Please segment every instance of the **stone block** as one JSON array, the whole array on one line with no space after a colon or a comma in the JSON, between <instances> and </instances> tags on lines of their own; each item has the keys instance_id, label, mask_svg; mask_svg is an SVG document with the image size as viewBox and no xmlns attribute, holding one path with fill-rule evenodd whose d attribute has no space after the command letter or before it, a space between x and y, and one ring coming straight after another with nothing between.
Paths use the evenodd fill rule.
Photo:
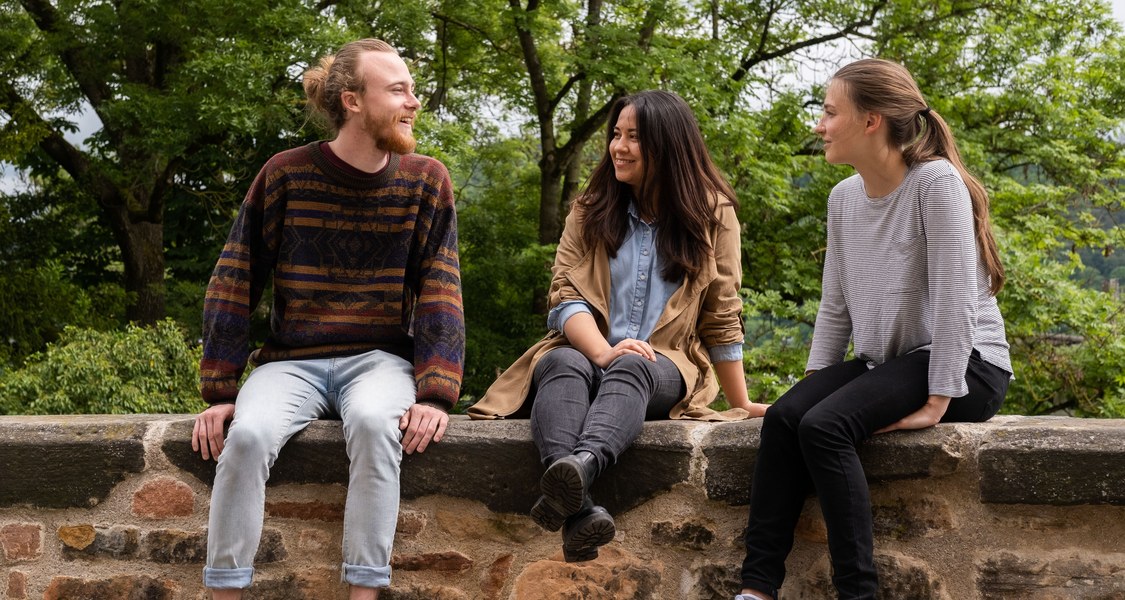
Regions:
<instances>
[{"instance_id":1,"label":"stone block","mask_svg":"<svg viewBox=\"0 0 1125 600\"><path fill-rule=\"evenodd\" d=\"M978 589L982 600L998 600L1010 598L1026 598L1036 600L1115 600L1125 598L1125 554L1105 554L1075 548L1046 552L1021 552L1003 551L976 559Z\"/></svg>"},{"instance_id":2,"label":"stone block","mask_svg":"<svg viewBox=\"0 0 1125 600\"><path fill-rule=\"evenodd\" d=\"M411 510L400 507L400 511L397 519L396 532L396 537L404 537L408 538L415 537L421 533L425 528L427 523L427 519L425 513Z\"/></svg>"},{"instance_id":3,"label":"stone block","mask_svg":"<svg viewBox=\"0 0 1125 600\"><path fill-rule=\"evenodd\" d=\"M205 532L191 532L179 530L165 530L150 531L144 537L141 553L150 560L160 563L169 564L188 564L192 563L201 564L205 562L206 556L206 539Z\"/></svg>"},{"instance_id":4,"label":"stone block","mask_svg":"<svg viewBox=\"0 0 1125 600\"><path fill-rule=\"evenodd\" d=\"M7 598L10 600L27 600L27 574L23 572L13 570L9 572L7 584Z\"/></svg>"},{"instance_id":5,"label":"stone block","mask_svg":"<svg viewBox=\"0 0 1125 600\"><path fill-rule=\"evenodd\" d=\"M159 580L144 576L121 575L107 579L83 579L72 577L54 577L44 594L44 600L120 600L124 599L173 600L176 596L176 587L172 582Z\"/></svg>"},{"instance_id":6,"label":"stone block","mask_svg":"<svg viewBox=\"0 0 1125 600\"><path fill-rule=\"evenodd\" d=\"M741 578L740 565L730 564L705 563L693 569L695 582L693 586L693 594L689 597L701 600L730 600L741 588Z\"/></svg>"},{"instance_id":7,"label":"stone block","mask_svg":"<svg viewBox=\"0 0 1125 600\"><path fill-rule=\"evenodd\" d=\"M283 447L272 469L267 484L306 483L347 484L349 460L346 453L340 420L318 420L296 435ZM191 449L192 418L171 422L165 432L161 450L171 463L209 485L213 484L216 461L204 461L199 454Z\"/></svg>"},{"instance_id":8,"label":"stone block","mask_svg":"<svg viewBox=\"0 0 1125 600\"><path fill-rule=\"evenodd\" d=\"M538 481L544 470L531 437L529 420L470 421L466 418L453 418L450 423L445 439L425 452L403 457L402 497L410 499L433 494L440 494L480 501L493 511L526 513L540 494ZM615 514L626 511L686 480L690 471L692 444L690 437L691 427L699 425L664 421L648 423L634 444L592 486L591 493L599 503Z\"/></svg>"},{"instance_id":9,"label":"stone block","mask_svg":"<svg viewBox=\"0 0 1125 600\"><path fill-rule=\"evenodd\" d=\"M265 507L266 515L273 518L282 518L336 522L342 522L344 517L344 505L339 503L330 503L317 501L307 502L272 502L267 500Z\"/></svg>"},{"instance_id":10,"label":"stone block","mask_svg":"<svg viewBox=\"0 0 1125 600\"><path fill-rule=\"evenodd\" d=\"M63 557L69 560L80 558L106 557L116 559L129 559L137 556L140 543L140 531L134 527L117 525L106 527L94 527L87 525L59 527L59 537L63 544Z\"/></svg>"},{"instance_id":11,"label":"stone block","mask_svg":"<svg viewBox=\"0 0 1125 600\"><path fill-rule=\"evenodd\" d=\"M889 537L900 540L906 540L951 530L954 526L952 510L945 499L931 496L915 498L895 498L873 502L873 528L876 536Z\"/></svg>"},{"instance_id":12,"label":"stone block","mask_svg":"<svg viewBox=\"0 0 1125 600\"><path fill-rule=\"evenodd\" d=\"M503 543L524 543L541 534L542 530L527 517L488 513L482 516L461 511L437 510L436 516L439 526L455 540L485 540Z\"/></svg>"},{"instance_id":13,"label":"stone block","mask_svg":"<svg viewBox=\"0 0 1125 600\"><path fill-rule=\"evenodd\" d=\"M172 477L159 477L145 483L141 488L134 493L132 505L133 514L140 517L156 519L175 517L184 517L192 515L194 510L194 492L190 486Z\"/></svg>"},{"instance_id":14,"label":"stone block","mask_svg":"<svg viewBox=\"0 0 1125 600\"><path fill-rule=\"evenodd\" d=\"M1 417L5 434L0 439L0 508L24 505L48 508L91 507L104 500L116 484L132 473L138 473L145 467L143 439L151 416L62 415L58 416Z\"/></svg>"},{"instance_id":15,"label":"stone block","mask_svg":"<svg viewBox=\"0 0 1125 600\"><path fill-rule=\"evenodd\" d=\"M509 579L512 565L514 561L514 555L509 553L500 556L483 572L480 578L480 583L481 591L485 600L499 600L503 589Z\"/></svg>"},{"instance_id":16,"label":"stone block","mask_svg":"<svg viewBox=\"0 0 1125 600\"><path fill-rule=\"evenodd\" d=\"M447 586L416 584L407 584L399 585L392 582L391 587L380 594L380 599L393 600L470 600L470 596L456 588Z\"/></svg>"},{"instance_id":17,"label":"stone block","mask_svg":"<svg viewBox=\"0 0 1125 600\"><path fill-rule=\"evenodd\" d=\"M669 546L701 551L712 543L715 537L714 524L708 521L697 519L689 519L678 522L664 521L652 523L650 529L652 542L658 545Z\"/></svg>"},{"instance_id":18,"label":"stone block","mask_svg":"<svg viewBox=\"0 0 1125 600\"><path fill-rule=\"evenodd\" d=\"M895 552L881 552L876 550L874 560L878 575L878 590L875 598L899 600L952 600L939 576L930 565L921 560ZM788 581L783 591L784 597L805 598L835 598L837 595L830 579L827 552L824 557L816 562L813 568L799 576L792 586Z\"/></svg>"},{"instance_id":19,"label":"stone block","mask_svg":"<svg viewBox=\"0 0 1125 600\"><path fill-rule=\"evenodd\" d=\"M1057 417L1038 417L1007 421L993 428L982 441L978 457L980 476L980 495L982 502L1064 505L1091 504L1125 505L1125 428L1120 420L1072 419Z\"/></svg>"},{"instance_id":20,"label":"stone block","mask_svg":"<svg viewBox=\"0 0 1125 600\"><path fill-rule=\"evenodd\" d=\"M860 447L859 453L867 479L872 483L903 479L933 477L951 474L958 469L970 443L962 432L963 424L942 424L936 427L920 431L900 432L876 436ZM736 505L748 504L752 479L760 441L761 418L744 421L711 425L701 443L706 461L704 484L708 498Z\"/></svg>"},{"instance_id":21,"label":"stone block","mask_svg":"<svg viewBox=\"0 0 1125 600\"><path fill-rule=\"evenodd\" d=\"M736 422L712 424L703 437L701 444L706 462L704 473L704 487L708 498L737 505L749 503L749 496L754 467L758 451L762 418Z\"/></svg>"},{"instance_id":22,"label":"stone block","mask_svg":"<svg viewBox=\"0 0 1125 600\"><path fill-rule=\"evenodd\" d=\"M438 571L448 573L458 573L466 571L472 568L474 561L462 553L454 551L417 554L393 555L391 562L392 569L406 571Z\"/></svg>"},{"instance_id":23,"label":"stone block","mask_svg":"<svg viewBox=\"0 0 1125 600\"><path fill-rule=\"evenodd\" d=\"M9 562L18 562L34 560L40 557L42 553L42 525L35 523L13 523L0 527L0 546L3 550L4 557Z\"/></svg>"},{"instance_id":24,"label":"stone block","mask_svg":"<svg viewBox=\"0 0 1125 600\"><path fill-rule=\"evenodd\" d=\"M348 597L346 585L340 582L340 576L337 570L320 568L300 571L275 578L257 577L245 595L246 600L326 600L335 598L343 599Z\"/></svg>"},{"instance_id":25,"label":"stone block","mask_svg":"<svg viewBox=\"0 0 1125 600\"><path fill-rule=\"evenodd\" d=\"M642 560L622 550L612 547L603 547L597 560L578 563L566 563L559 560L542 560L531 563L516 578L513 595L514 600L645 600L657 597L663 569L662 562L651 560Z\"/></svg>"}]
</instances>

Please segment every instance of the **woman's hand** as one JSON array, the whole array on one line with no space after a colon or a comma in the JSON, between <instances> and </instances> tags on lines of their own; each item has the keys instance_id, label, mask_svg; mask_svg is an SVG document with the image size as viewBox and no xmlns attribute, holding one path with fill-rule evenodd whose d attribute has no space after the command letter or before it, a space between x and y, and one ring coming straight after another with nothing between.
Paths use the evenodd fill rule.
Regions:
<instances>
[{"instance_id":1,"label":"woman's hand","mask_svg":"<svg viewBox=\"0 0 1125 600\"><path fill-rule=\"evenodd\" d=\"M650 361L656 361L656 353L648 343L640 340L632 339L625 339L615 345L600 352L591 359L596 365L603 369L607 368L613 361L622 356L629 354L636 354Z\"/></svg>"},{"instance_id":2,"label":"woman's hand","mask_svg":"<svg viewBox=\"0 0 1125 600\"><path fill-rule=\"evenodd\" d=\"M875 432L877 434L903 429L907 430L928 428L937 424L945 413L951 400L949 396L930 395L926 403L922 408L894 423Z\"/></svg>"}]
</instances>

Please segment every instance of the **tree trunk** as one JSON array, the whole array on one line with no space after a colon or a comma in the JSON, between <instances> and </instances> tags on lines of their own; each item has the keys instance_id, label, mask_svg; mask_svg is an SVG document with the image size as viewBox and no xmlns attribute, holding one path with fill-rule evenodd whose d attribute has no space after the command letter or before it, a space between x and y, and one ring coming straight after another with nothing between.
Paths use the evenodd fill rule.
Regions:
<instances>
[{"instance_id":1,"label":"tree trunk","mask_svg":"<svg viewBox=\"0 0 1125 600\"><path fill-rule=\"evenodd\" d=\"M126 310L127 320L143 325L151 325L165 317L164 257L163 248L163 223L153 222L134 222L127 225L124 232L119 236L125 270L125 288L128 295Z\"/></svg>"}]
</instances>

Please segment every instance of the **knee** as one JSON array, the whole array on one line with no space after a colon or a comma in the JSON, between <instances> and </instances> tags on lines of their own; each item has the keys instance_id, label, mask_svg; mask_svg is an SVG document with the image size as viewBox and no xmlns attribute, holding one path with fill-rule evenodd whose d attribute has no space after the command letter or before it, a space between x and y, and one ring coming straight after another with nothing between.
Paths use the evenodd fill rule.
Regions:
<instances>
[{"instance_id":1,"label":"knee","mask_svg":"<svg viewBox=\"0 0 1125 600\"><path fill-rule=\"evenodd\" d=\"M345 434L349 439L354 439L369 443L381 442L386 443L398 443L400 439L399 418L382 414L375 415L369 414L360 418L352 420L344 424Z\"/></svg>"},{"instance_id":2,"label":"knee","mask_svg":"<svg viewBox=\"0 0 1125 600\"><path fill-rule=\"evenodd\" d=\"M550 351L539 360L536 370L539 375L550 375L568 373L578 373L588 377L593 373L592 366L589 360L577 349L570 347L561 347Z\"/></svg>"},{"instance_id":3,"label":"knee","mask_svg":"<svg viewBox=\"0 0 1125 600\"><path fill-rule=\"evenodd\" d=\"M221 455L228 460L236 460L239 464L270 463L275 450L276 436L264 428L248 427L232 427L228 432Z\"/></svg>"},{"instance_id":4,"label":"knee","mask_svg":"<svg viewBox=\"0 0 1125 600\"><path fill-rule=\"evenodd\" d=\"M625 354L613 360L607 368L603 378L619 377L623 376L636 378L642 376L648 372L648 368L652 363L647 359L635 354Z\"/></svg>"},{"instance_id":5,"label":"knee","mask_svg":"<svg viewBox=\"0 0 1125 600\"><path fill-rule=\"evenodd\" d=\"M802 447L821 447L835 445L844 442L849 442L845 425L839 419L826 415L821 414L816 411L811 411L802 418L798 427L798 437Z\"/></svg>"}]
</instances>

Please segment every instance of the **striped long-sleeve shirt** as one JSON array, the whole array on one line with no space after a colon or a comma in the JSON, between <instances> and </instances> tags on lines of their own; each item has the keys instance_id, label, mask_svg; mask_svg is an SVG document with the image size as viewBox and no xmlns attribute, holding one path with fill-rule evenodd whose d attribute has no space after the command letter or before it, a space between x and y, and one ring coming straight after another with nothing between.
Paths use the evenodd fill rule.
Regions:
<instances>
[{"instance_id":1,"label":"striped long-sleeve shirt","mask_svg":"<svg viewBox=\"0 0 1125 600\"><path fill-rule=\"evenodd\" d=\"M822 295L807 369L816 370L842 361L850 338L855 356L873 367L911 351L930 350L929 394L959 397L968 393L965 375L970 352L976 348L983 360L1012 373L1002 317L994 297L989 294L989 278L977 250L969 192L955 168L946 160L936 160L911 166L899 188L884 198L868 198L858 173L835 186L828 201L828 244L823 272Z\"/></svg>"},{"instance_id":2,"label":"striped long-sleeve shirt","mask_svg":"<svg viewBox=\"0 0 1125 600\"><path fill-rule=\"evenodd\" d=\"M277 154L262 168L247 194L209 282L204 303L204 351L200 369L203 399L210 403L235 400L239 379L248 361L258 364L279 360L352 355L378 348L410 360L415 368L418 400L449 408L457 401L463 372L464 322L459 271L454 201L448 172L439 161L420 155L391 155L386 169L366 177L333 162L316 143ZM273 302L269 335L262 346L251 354L249 317L272 276Z\"/></svg>"}]
</instances>

